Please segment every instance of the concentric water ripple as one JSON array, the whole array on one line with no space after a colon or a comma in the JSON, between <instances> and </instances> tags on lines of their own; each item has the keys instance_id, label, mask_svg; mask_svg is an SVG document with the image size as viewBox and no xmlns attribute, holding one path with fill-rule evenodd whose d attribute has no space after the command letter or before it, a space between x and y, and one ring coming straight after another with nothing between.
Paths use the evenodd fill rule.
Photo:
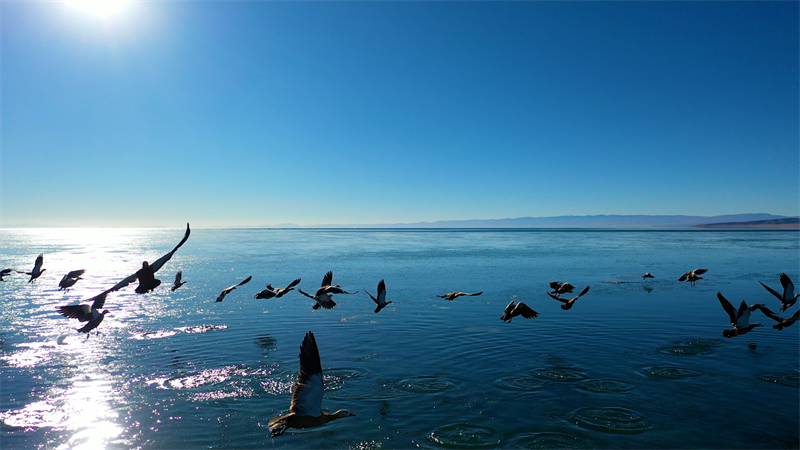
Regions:
<instances>
[{"instance_id":1,"label":"concentric water ripple","mask_svg":"<svg viewBox=\"0 0 800 450\"><path fill-rule=\"evenodd\" d=\"M612 433L635 434L643 432L651 428L651 425L646 422L638 412L624 408L618 407L588 407L576 410L570 416L578 425L595 430Z\"/></svg>"},{"instance_id":2,"label":"concentric water ripple","mask_svg":"<svg viewBox=\"0 0 800 450\"><path fill-rule=\"evenodd\" d=\"M546 385L548 382L530 375L523 375L521 376L510 376L501 378L496 380L496 384L502 389L511 390L527 391L531 390L540 389Z\"/></svg>"},{"instance_id":3,"label":"concentric water ripple","mask_svg":"<svg viewBox=\"0 0 800 450\"><path fill-rule=\"evenodd\" d=\"M404 379L397 383L398 388L409 392L420 393L431 393L440 392L455 387L456 384L444 378L437 376L420 376Z\"/></svg>"},{"instance_id":4,"label":"concentric water ripple","mask_svg":"<svg viewBox=\"0 0 800 450\"><path fill-rule=\"evenodd\" d=\"M181 331L187 333L202 333L219 330L223 330L227 328L227 325L216 325L204 324L199 326L179 327L175 328L176 330Z\"/></svg>"},{"instance_id":5,"label":"concentric water ripple","mask_svg":"<svg viewBox=\"0 0 800 450\"><path fill-rule=\"evenodd\" d=\"M770 383L777 384L782 386L796 388L800 387L800 376L796 375L767 374L766 374L755 377L761 380Z\"/></svg>"},{"instance_id":6,"label":"concentric water ripple","mask_svg":"<svg viewBox=\"0 0 800 450\"><path fill-rule=\"evenodd\" d=\"M467 423L457 423L436 428L429 436L431 440L446 448L484 448L496 446L500 444L501 440L496 430L488 427L484 427Z\"/></svg>"},{"instance_id":7,"label":"concentric water ripple","mask_svg":"<svg viewBox=\"0 0 800 450\"><path fill-rule=\"evenodd\" d=\"M577 386L581 389L597 393L618 393L627 392L633 389L635 387L629 383L623 381L610 379L591 379L580 382Z\"/></svg>"},{"instance_id":8,"label":"concentric water ripple","mask_svg":"<svg viewBox=\"0 0 800 450\"><path fill-rule=\"evenodd\" d=\"M689 356L702 355L708 355L714 353L715 349L721 345L721 341L712 339L687 339L683 340L675 341L672 346L660 347L656 350L661 353L673 355L685 355Z\"/></svg>"},{"instance_id":9,"label":"concentric water ripple","mask_svg":"<svg viewBox=\"0 0 800 450\"><path fill-rule=\"evenodd\" d=\"M558 432L540 432L520 435L510 440L506 445L508 448L527 449L570 449L577 448L581 449L594 448L598 447L597 443L575 436L569 434Z\"/></svg>"},{"instance_id":10,"label":"concentric water ripple","mask_svg":"<svg viewBox=\"0 0 800 450\"><path fill-rule=\"evenodd\" d=\"M695 377L703 375L703 372L691 369L674 366L651 366L643 369L644 373L641 375L651 379L662 380L681 379Z\"/></svg>"},{"instance_id":11,"label":"concentric water ripple","mask_svg":"<svg viewBox=\"0 0 800 450\"><path fill-rule=\"evenodd\" d=\"M570 382L579 381L585 379L586 375L581 372L567 368L552 367L548 368L544 368L536 369L535 371L538 377L545 378L553 381L562 382Z\"/></svg>"},{"instance_id":12,"label":"concentric water ripple","mask_svg":"<svg viewBox=\"0 0 800 450\"><path fill-rule=\"evenodd\" d=\"M324 386L326 391L333 391L341 389L346 381L352 379L366 376L369 372L365 370L357 368L332 368L323 370L323 376Z\"/></svg>"}]
</instances>

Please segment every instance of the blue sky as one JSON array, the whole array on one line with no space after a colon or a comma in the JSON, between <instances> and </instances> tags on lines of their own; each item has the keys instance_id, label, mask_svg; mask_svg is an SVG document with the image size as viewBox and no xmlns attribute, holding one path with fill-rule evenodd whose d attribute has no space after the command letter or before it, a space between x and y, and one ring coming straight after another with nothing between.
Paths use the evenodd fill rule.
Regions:
<instances>
[{"instance_id":1,"label":"blue sky","mask_svg":"<svg viewBox=\"0 0 800 450\"><path fill-rule=\"evenodd\" d=\"M101 18L59 2L1 2L2 225L87 226L236 226L385 223L534 216L613 214L668 214L711 215L756 212L800 215L800 32L798 2L156 2L130 3L116 14Z\"/></svg>"}]
</instances>

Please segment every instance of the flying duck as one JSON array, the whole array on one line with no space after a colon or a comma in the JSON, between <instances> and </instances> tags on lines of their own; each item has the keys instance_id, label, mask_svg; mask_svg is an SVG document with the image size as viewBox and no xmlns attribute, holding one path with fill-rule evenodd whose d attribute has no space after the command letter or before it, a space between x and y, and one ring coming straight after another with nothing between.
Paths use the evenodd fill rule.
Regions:
<instances>
[{"instance_id":1,"label":"flying duck","mask_svg":"<svg viewBox=\"0 0 800 450\"><path fill-rule=\"evenodd\" d=\"M100 308L102 308L106 300L107 292L94 297L94 301L91 305L85 304L62 306L56 308L61 315L70 318L75 318L82 322L89 322L81 328L77 329L78 332L83 332L87 333L87 340L89 336L90 331L98 327L103 320L105 315L109 313L108 309L100 312Z\"/></svg>"},{"instance_id":2,"label":"flying duck","mask_svg":"<svg viewBox=\"0 0 800 450\"><path fill-rule=\"evenodd\" d=\"M696 281L704 278L697 276L706 273L708 269L696 269L686 273L681 276L678 280L680 282L686 281L690 283L690 285L694 286Z\"/></svg>"},{"instance_id":3,"label":"flying duck","mask_svg":"<svg viewBox=\"0 0 800 450\"><path fill-rule=\"evenodd\" d=\"M336 303L332 300L331 295L336 294L343 294L354 295L358 293L358 291L351 293L341 289L339 285L331 286L333 276L332 271L328 271L324 277L320 287L317 291L315 295L311 295L302 291L298 286L298 291L302 294L313 299L317 302L313 307L314 310L321 308L330 309L336 306Z\"/></svg>"},{"instance_id":4,"label":"flying duck","mask_svg":"<svg viewBox=\"0 0 800 450\"><path fill-rule=\"evenodd\" d=\"M274 288L271 284L267 284L266 289L259 292L255 295L255 299L262 299L279 298L291 291L294 290L294 286L298 285L302 281L299 277L292 282L285 288Z\"/></svg>"},{"instance_id":5,"label":"flying duck","mask_svg":"<svg viewBox=\"0 0 800 450\"><path fill-rule=\"evenodd\" d=\"M552 294L558 295L566 293L571 293L574 291L575 287L569 283L561 282L559 281L549 282L551 289L553 289Z\"/></svg>"},{"instance_id":6,"label":"flying duck","mask_svg":"<svg viewBox=\"0 0 800 450\"><path fill-rule=\"evenodd\" d=\"M766 316L778 322L777 324L773 325L773 328L779 330L792 325L800 318L800 310L796 311L790 318L782 318L778 316L763 305L753 305L755 306L759 306L760 311Z\"/></svg>"},{"instance_id":7,"label":"flying duck","mask_svg":"<svg viewBox=\"0 0 800 450\"><path fill-rule=\"evenodd\" d=\"M178 271L176 274L175 279L173 285L171 289L173 292L179 288L187 282L183 281L182 280L182 271Z\"/></svg>"},{"instance_id":8,"label":"flying duck","mask_svg":"<svg viewBox=\"0 0 800 450\"><path fill-rule=\"evenodd\" d=\"M29 283L41 276L46 269L42 269L43 261L43 254L39 254L36 259L35 264L31 272L17 271L23 274L30 275Z\"/></svg>"},{"instance_id":9,"label":"flying duck","mask_svg":"<svg viewBox=\"0 0 800 450\"><path fill-rule=\"evenodd\" d=\"M59 283L59 290L67 290L75 284L78 280L82 279L81 276L85 273L84 269L79 270L71 271L63 277Z\"/></svg>"},{"instance_id":10,"label":"flying duck","mask_svg":"<svg viewBox=\"0 0 800 450\"><path fill-rule=\"evenodd\" d=\"M755 304L749 307L743 300L738 310L734 308L730 302L718 291L717 296L723 308L728 313L732 327L734 328L723 330L723 336L729 338L747 333L755 327L761 327L761 323L749 324L749 321L751 312L764 306L763 304Z\"/></svg>"},{"instance_id":11,"label":"flying duck","mask_svg":"<svg viewBox=\"0 0 800 450\"><path fill-rule=\"evenodd\" d=\"M252 277L253 276L249 276L241 282L237 284L224 289L220 294L216 300L216 302L222 302L224 299L226 295L227 295L238 287L243 285L246 284L251 281Z\"/></svg>"},{"instance_id":12,"label":"flying duck","mask_svg":"<svg viewBox=\"0 0 800 450\"><path fill-rule=\"evenodd\" d=\"M385 301L386 293L385 283L382 278L377 286L377 298L372 296L364 287L365 291L371 299L375 302L377 306L374 312L377 313L379 312L390 303L393 301Z\"/></svg>"},{"instance_id":13,"label":"flying duck","mask_svg":"<svg viewBox=\"0 0 800 450\"><path fill-rule=\"evenodd\" d=\"M454 292L443 295L436 296L440 298L445 298L446 300L451 301L461 296L478 296L482 294L484 292L480 292L474 293Z\"/></svg>"},{"instance_id":14,"label":"flying duck","mask_svg":"<svg viewBox=\"0 0 800 450\"><path fill-rule=\"evenodd\" d=\"M654 278L654 276L648 272L642 276L642 278L643 280L649 278Z\"/></svg>"},{"instance_id":15,"label":"flying duck","mask_svg":"<svg viewBox=\"0 0 800 450\"><path fill-rule=\"evenodd\" d=\"M794 286L792 280L784 273L780 273L780 281L783 287L783 291L782 295L759 281L759 282L766 290L779 299L782 305L780 311L783 312L796 303L800 293L794 295Z\"/></svg>"},{"instance_id":16,"label":"flying duck","mask_svg":"<svg viewBox=\"0 0 800 450\"><path fill-rule=\"evenodd\" d=\"M550 297L563 303L560 309L567 310L571 309L577 299L581 297L586 294L589 290L591 286L587 286L579 295L571 299L566 299L552 293L547 293Z\"/></svg>"},{"instance_id":17,"label":"flying duck","mask_svg":"<svg viewBox=\"0 0 800 450\"><path fill-rule=\"evenodd\" d=\"M3 277L11 274L13 270L14 269L2 269L4 270L0 270L0 281L7 281L3 279Z\"/></svg>"},{"instance_id":18,"label":"flying duck","mask_svg":"<svg viewBox=\"0 0 800 450\"><path fill-rule=\"evenodd\" d=\"M529 319L538 317L539 313L527 306L525 303L521 302L515 305L515 302L512 300L505 309L501 318L504 322L509 323L511 322L513 317L520 316L520 315L524 318Z\"/></svg>"},{"instance_id":19,"label":"flying duck","mask_svg":"<svg viewBox=\"0 0 800 450\"><path fill-rule=\"evenodd\" d=\"M344 409L331 414L322 412L321 407L324 389L322 368L318 349L313 332L307 332L300 348L300 371L293 389L290 413L286 415L280 415L271 419L268 424L272 437L281 436L288 428L311 428L320 426L337 419L356 415Z\"/></svg>"}]
</instances>

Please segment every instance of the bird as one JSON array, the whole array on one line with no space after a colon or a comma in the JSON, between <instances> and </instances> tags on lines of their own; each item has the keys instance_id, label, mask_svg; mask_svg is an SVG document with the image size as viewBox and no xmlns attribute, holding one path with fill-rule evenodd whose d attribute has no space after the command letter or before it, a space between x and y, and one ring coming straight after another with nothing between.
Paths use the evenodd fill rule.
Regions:
<instances>
[{"instance_id":1,"label":"bird","mask_svg":"<svg viewBox=\"0 0 800 450\"><path fill-rule=\"evenodd\" d=\"M328 271L324 277L320 287L313 296L298 288L298 292L308 297L313 299L317 302L313 307L314 310L321 308L330 309L338 305L332 300L331 295L336 294L342 294L355 295L358 291L351 293L344 290L338 285L331 286L333 276L332 271Z\"/></svg>"},{"instance_id":2,"label":"bird","mask_svg":"<svg viewBox=\"0 0 800 450\"><path fill-rule=\"evenodd\" d=\"M105 315L109 313L107 309L100 312L100 310L104 305L108 293L105 292L95 297L92 305L85 304L62 306L56 308L61 315L70 318L75 318L82 322L89 322L81 328L77 329L78 332L83 332L87 333L87 340L90 334L90 331L98 327L103 320Z\"/></svg>"},{"instance_id":3,"label":"bird","mask_svg":"<svg viewBox=\"0 0 800 450\"><path fill-rule=\"evenodd\" d=\"M182 280L182 271L178 271L176 274L175 279L173 285L171 289L173 292L179 288L187 282L183 281Z\"/></svg>"},{"instance_id":4,"label":"bird","mask_svg":"<svg viewBox=\"0 0 800 450\"><path fill-rule=\"evenodd\" d=\"M186 231L182 239L175 248L158 259L151 264L144 262L142 269L127 277L110 288L91 298L83 300L87 302L94 302L98 298L121 289L139 279L139 285L135 290L136 293L141 294L149 291L160 285L161 281L155 278L154 275L166 262L168 262L178 249L187 241L190 234L190 230L189 223L187 223Z\"/></svg>"},{"instance_id":5,"label":"bird","mask_svg":"<svg viewBox=\"0 0 800 450\"><path fill-rule=\"evenodd\" d=\"M649 278L654 278L654 276L648 272L642 276L642 278L643 280Z\"/></svg>"},{"instance_id":6,"label":"bird","mask_svg":"<svg viewBox=\"0 0 800 450\"><path fill-rule=\"evenodd\" d=\"M259 292L255 295L255 299L262 299L279 298L291 291L294 290L294 286L298 285L302 279L298 278L292 282L285 288L275 288L270 284L266 284L266 289Z\"/></svg>"},{"instance_id":7,"label":"bird","mask_svg":"<svg viewBox=\"0 0 800 450\"><path fill-rule=\"evenodd\" d=\"M684 274L677 280L681 282L688 281L693 287L697 281L704 278L697 276L706 273L708 269L695 269Z\"/></svg>"},{"instance_id":8,"label":"bird","mask_svg":"<svg viewBox=\"0 0 800 450\"><path fill-rule=\"evenodd\" d=\"M552 294L558 295L566 293L571 293L574 291L575 287L569 283L565 283L559 281L549 282L551 289L553 289Z\"/></svg>"},{"instance_id":9,"label":"bird","mask_svg":"<svg viewBox=\"0 0 800 450\"><path fill-rule=\"evenodd\" d=\"M723 330L723 336L729 338L747 333L754 328L764 326L759 323L749 324L751 312L764 306L763 304L755 304L748 307L745 301L742 301L738 310L734 308L730 302L718 291L717 296L723 308L728 313L732 327L734 328Z\"/></svg>"},{"instance_id":10,"label":"bird","mask_svg":"<svg viewBox=\"0 0 800 450\"><path fill-rule=\"evenodd\" d=\"M39 254L36 259L34 267L31 272L17 271L23 274L30 275L29 283L41 276L46 269L42 269L43 261L43 254Z\"/></svg>"},{"instance_id":11,"label":"bird","mask_svg":"<svg viewBox=\"0 0 800 450\"><path fill-rule=\"evenodd\" d=\"M4 270L0 270L0 281L7 281L2 278L5 276L7 276L11 274L13 270L14 269L2 269Z\"/></svg>"},{"instance_id":12,"label":"bird","mask_svg":"<svg viewBox=\"0 0 800 450\"><path fill-rule=\"evenodd\" d=\"M376 303L377 307L374 311L376 313L380 312L388 304L393 302L385 300L386 294L385 282L382 278L377 286L377 298L372 296L364 287L364 290L372 300Z\"/></svg>"},{"instance_id":13,"label":"bird","mask_svg":"<svg viewBox=\"0 0 800 450\"><path fill-rule=\"evenodd\" d=\"M339 410L332 414L325 413L321 410L324 388L323 376L318 347L313 333L309 331L306 335L300 348L300 370L294 386L289 414L277 416L269 420L268 425L272 438L277 437L283 434L288 428L311 428L320 426L337 419L356 416L345 409Z\"/></svg>"},{"instance_id":14,"label":"bird","mask_svg":"<svg viewBox=\"0 0 800 450\"><path fill-rule=\"evenodd\" d=\"M794 295L794 286L792 281L785 273L781 273L779 277L783 287L783 291L782 295L759 281L759 282L766 290L779 299L782 305L780 311L783 312L795 304L800 296L800 293Z\"/></svg>"},{"instance_id":15,"label":"bird","mask_svg":"<svg viewBox=\"0 0 800 450\"><path fill-rule=\"evenodd\" d=\"M550 297L563 303L560 309L567 310L571 309L577 299L581 297L586 294L589 290L591 286L587 286L579 295L571 299L566 299L552 293L547 293Z\"/></svg>"},{"instance_id":16,"label":"bird","mask_svg":"<svg viewBox=\"0 0 800 450\"><path fill-rule=\"evenodd\" d=\"M796 311L790 318L782 318L778 316L763 305L755 305L760 307L760 311L766 316L778 322L777 324L773 325L773 328L779 330L792 325L800 318L800 310Z\"/></svg>"},{"instance_id":17,"label":"bird","mask_svg":"<svg viewBox=\"0 0 800 450\"><path fill-rule=\"evenodd\" d=\"M59 290L67 290L75 284L78 280L82 279L81 276L85 273L84 269L79 270L71 271L64 276L59 283Z\"/></svg>"},{"instance_id":18,"label":"bird","mask_svg":"<svg viewBox=\"0 0 800 450\"><path fill-rule=\"evenodd\" d=\"M501 318L504 322L509 323L511 322L513 317L520 316L520 315L524 318L529 319L538 317L539 313L529 307L525 303L521 302L515 305L515 302L512 300L505 309Z\"/></svg>"},{"instance_id":19,"label":"bird","mask_svg":"<svg viewBox=\"0 0 800 450\"><path fill-rule=\"evenodd\" d=\"M216 300L216 302L222 302L227 295L238 287L248 283L252 278L252 276L249 276L241 282L237 284L224 289L220 294Z\"/></svg>"},{"instance_id":20,"label":"bird","mask_svg":"<svg viewBox=\"0 0 800 450\"><path fill-rule=\"evenodd\" d=\"M446 300L451 301L461 296L478 296L482 294L484 292L480 292L474 293L454 292L443 295L436 296L440 298L445 298Z\"/></svg>"}]
</instances>

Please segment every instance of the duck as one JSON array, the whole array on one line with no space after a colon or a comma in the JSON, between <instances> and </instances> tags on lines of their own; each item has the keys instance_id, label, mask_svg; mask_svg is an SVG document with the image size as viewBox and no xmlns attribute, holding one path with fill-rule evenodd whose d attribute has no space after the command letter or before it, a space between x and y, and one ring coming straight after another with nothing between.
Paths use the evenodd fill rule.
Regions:
<instances>
[{"instance_id":1,"label":"duck","mask_svg":"<svg viewBox=\"0 0 800 450\"><path fill-rule=\"evenodd\" d=\"M298 292L316 301L316 303L313 307L315 310L321 307L325 309L331 309L338 304L332 300L331 294L343 294L354 295L358 293L358 291L351 293L344 290L338 285L331 285L333 278L332 271L328 271L324 277L320 287L313 296L303 291L298 287Z\"/></svg>"},{"instance_id":2,"label":"duck","mask_svg":"<svg viewBox=\"0 0 800 450\"><path fill-rule=\"evenodd\" d=\"M529 319L538 317L539 313L532 309L524 303L520 301L516 306L514 300L512 300L505 309L501 318L504 322L509 323L511 322L513 317L521 316L524 318Z\"/></svg>"},{"instance_id":3,"label":"duck","mask_svg":"<svg viewBox=\"0 0 800 450\"><path fill-rule=\"evenodd\" d=\"M697 276L706 273L709 269L696 269L691 271L687 272L681 276L678 280L680 282L686 281L690 283L690 285L694 286L695 282L704 278Z\"/></svg>"},{"instance_id":4,"label":"duck","mask_svg":"<svg viewBox=\"0 0 800 450\"><path fill-rule=\"evenodd\" d=\"M783 293L781 294L772 289L759 281L759 282L766 290L779 299L782 305L780 311L783 312L795 304L800 296L800 293L794 295L794 286L792 281L785 273L781 273L779 278L783 288Z\"/></svg>"},{"instance_id":5,"label":"duck","mask_svg":"<svg viewBox=\"0 0 800 450\"><path fill-rule=\"evenodd\" d=\"M654 276L650 273L648 272L643 275L642 274L642 279L644 280L648 278L654 278Z\"/></svg>"},{"instance_id":6,"label":"duck","mask_svg":"<svg viewBox=\"0 0 800 450\"><path fill-rule=\"evenodd\" d=\"M9 269L11 268L7 269L0 270L0 281L4 281L5 283L4 277L10 275L13 271L13 269Z\"/></svg>"},{"instance_id":7,"label":"duck","mask_svg":"<svg viewBox=\"0 0 800 450\"><path fill-rule=\"evenodd\" d=\"M89 322L77 330L79 332L87 333L87 340L92 329L96 329L102 322L106 314L108 314L109 310L100 311L106 301L107 293L103 293L95 297L91 305L85 304L61 306L56 308L62 316L78 319L81 322Z\"/></svg>"},{"instance_id":8,"label":"duck","mask_svg":"<svg viewBox=\"0 0 800 450\"><path fill-rule=\"evenodd\" d=\"M224 289L220 294L216 300L216 302L222 302L227 295L238 287L243 285L246 284L251 281L252 277L253 276L249 276L241 282L237 284Z\"/></svg>"},{"instance_id":9,"label":"duck","mask_svg":"<svg viewBox=\"0 0 800 450\"><path fill-rule=\"evenodd\" d=\"M255 295L255 299L262 299L279 298L291 291L295 289L293 288L301 282L301 278L297 278L292 282L285 288L275 288L270 284L266 284L266 289L259 292Z\"/></svg>"},{"instance_id":10,"label":"duck","mask_svg":"<svg viewBox=\"0 0 800 450\"><path fill-rule=\"evenodd\" d=\"M554 299L564 303L560 309L567 310L571 309L577 299L581 297L586 294L589 290L591 286L586 286L583 290L579 295L571 299L566 299L552 293L548 293L549 296Z\"/></svg>"},{"instance_id":11,"label":"duck","mask_svg":"<svg viewBox=\"0 0 800 450\"><path fill-rule=\"evenodd\" d=\"M385 301L386 293L385 283L382 278L377 286L377 298L373 296L364 288L364 290L368 295L375 303L377 306L373 313L378 313L392 301Z\"/></svg>"},{"instance_id":12,"label":"duck","mask_svg":"<svg viewBox=\"0 0 800 450\"><path fill-rule=\"evenodd\" d=\"M800 310L796 311L790 318L782 318L778 316L770 310L763 305L757 305L762 313L766 316L778 322L777 324L773 325L773 329L781 330L794 324L800 317Z\"/></svg>"},{"instance_id":13,"label":"duck","mask_svg":"<svg viewBox=\"0 0 800 450\"><path fill-rule=\"evenodd\" d=\"M300 347L300 370L294 386L289 414L276 416L269 420L268 425L272 438L277 437L283 434L289 427L298 429L319 427L337 419L357 416L346 409L341 409L332 414L325 413L321 410L324 388L323 376L318 347L313 333L309 331L306 335Z\"/></svg>"},{"instance_id":14,"label":"duck","mask_svg":"<svg viewBox=\"0 0 800 450\"><path fill-rule=\"evenodd\" d=\"M549 282L551 289L553 289L552 294L558 295L566 293L571 293L574 291L575 287L569 283L559 281Z\"/></svg>"},{"instance_id":15,"label":"duck","mask_svg":"<svg viewBox=\"0 0 800 450\"><path fill-rule=\"evenodd\" d=\"M173 292L179 288L187 282L183 281L182 280L182 271L178 271L176 274L174 282L172 287L171 290Z\"/></svg>"},{"instance_id":16,"label":"duck","mask_svg":"<svg viewBox=\"0 0 800 450\"><path fill-rule=\"evenodd\" d=\"M30 276L29 283L34 281L35 279L39 278L46 269L42 269L43 261L43 254L39 254L35 260L35 264L31 272L18 271L18 273L26 274Z\"/></svg>"},{"instance_id":17,"label":"duck","mask_svg":"<svg viewBox=\"0 0 800 450\"><path fill-rule=\"evenodd\" d=\"M738 310L734 308L730 302L718 291L717 296L723 308L728 313L732 327L734 328L723 330L723 336L727 338L745 334L749 332L754 328L764 326L759 323L749 324L751 312L764 306L763 304L755 304L748 307L745 301L742 301Z\"/></svg>"},{"instance_id":18,"label":"duck","mask_svg":"<svg viewBox=\"0 0 800 450\"><path fill-rule=\"evenodd\" d=\"M484 292L480 292L474 293L454 292L443 295L439 295L436 297L447 299L445 300L451 301L461 296L478 296L482 294Z\"/></svg>"},{"instance_id":19,"label":"duck","mask_svg":"<svg viewBox=\"0 0 800 450\"><path fill-rule=\"evenodd\" d=\"M84 268L80 270L71 271L64 276L59 283L59 290L67 290L75 284L78 280L82 279L81 277L85 272Z\"/></svg>"}]
</instances>

